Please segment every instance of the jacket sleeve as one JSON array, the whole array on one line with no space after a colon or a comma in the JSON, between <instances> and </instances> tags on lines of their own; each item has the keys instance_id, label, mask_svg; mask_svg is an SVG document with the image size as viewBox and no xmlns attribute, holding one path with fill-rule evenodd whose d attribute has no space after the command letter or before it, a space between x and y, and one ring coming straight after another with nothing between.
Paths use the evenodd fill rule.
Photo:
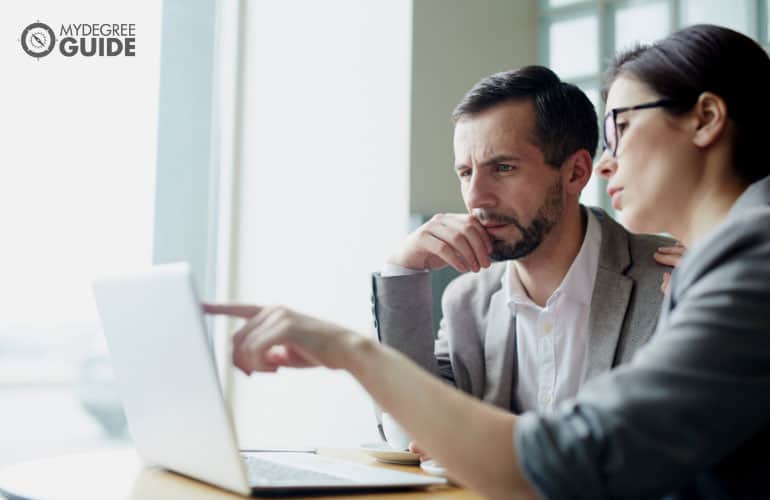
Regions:
<instances>
[{"instance_id":1,"label":"jacket sleeve","mask_svg":"<svg viewBox=\"0 0 770 500\"><path fill-rule=\"evenodd\" d=\"M702 245L674 273L671 304L664 302L664 312L654 337L636 356L630 364L598 377L586 385L574 401L566 402L549 416L526 414L517 420L514 444L525 473L546 498L657 498L682 486L684 482L728 459L767 428L770 415L770 347L767 317L770 300L770 216L721 232L721 238L709 238L708 245Z\"/></svg>"},{"instance_id":2,"label":"jacket sleeve","mask_svg":"<svg viewBox=\"0 0 770 500\"><path fill-rule=\"evenodd\" d=\"M372 276L372 296L374 324L380 342L396 349L433 374L444 378L451 377L451 368L448 351L444 351L445 341L434 341L432 314L432 294L430 273L422 273L410 275L383 277L375 272Z\"/></svg>"},{"instance_id":3,"label":"jacket sleeve","mask_svg":"<svg viewBox=\"0 0 770 500\"><path fill-rule=\"evenodd\" d=\"M434 352L437 363L438 372L442 379L456 386L456 381L451 358L450 345L447 332L447 323L444 316L440 322L439 330L437 336L434 347Z\"/></svg>"}]
</instances>

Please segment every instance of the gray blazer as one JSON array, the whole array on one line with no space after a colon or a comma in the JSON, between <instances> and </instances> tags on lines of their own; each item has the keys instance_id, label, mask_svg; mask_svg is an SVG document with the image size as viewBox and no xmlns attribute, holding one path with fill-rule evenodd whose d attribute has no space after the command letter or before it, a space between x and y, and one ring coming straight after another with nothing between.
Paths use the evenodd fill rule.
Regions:
<instances>
[{"instance_id":1,"label":"gray blazer","mask_svg":"<svg viewBox=\"0 0 770 500\"><path fill-rule=\"evenodd\" d=\"M502 285L505 263L496 263L481 272L461 275L448 286L442 298L443 317L437 339L434 343L431 313L432 297L429 273L383 278L376 274L373 278L373 295L375 324L381 341L401 351L426 369L454 384L460 389L497 406L517 412L515 393L518 371L517 367L515 319L507 305ZM663 296L660 290L663 272L670 269L655 262L652 256L658 247L674 244L672 240L657 236L631 234L600 209L591 208L600 223L602 236L598 269L592 296L589 323L588 361L581 380L586 381L629 359L653 334Z\"/></svg>"},{"instance_id":2,"label":"gray blazer","mask_svg":"<svg viewBox=\"0 0 770 500\"><path fill-rule=\"evenodd\" d=\"M668 494L675 498L770 498L770 176L750 187L735 203L726 219L715 231L691 248L672 276L670 299L665 300L656 334L629 364L597 378L583 388L574 402L564 404L556 414L545 418L528 412L517 421L515 444L525 472L546 498L659 498Z\"/></svg>"}]
</instances>

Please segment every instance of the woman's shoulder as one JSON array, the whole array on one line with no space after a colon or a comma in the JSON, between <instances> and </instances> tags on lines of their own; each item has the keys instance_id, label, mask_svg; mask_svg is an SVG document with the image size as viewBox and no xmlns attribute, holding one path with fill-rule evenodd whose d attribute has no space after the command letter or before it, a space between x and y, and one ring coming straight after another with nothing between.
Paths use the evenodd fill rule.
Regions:
<instances>
[{"instance_id":1,"label":"woman's shoulder","mask_svg":"<svg viewBox=\"0 0 770 500\"><path fill-rule=\"evenodd\" d=\"M677 273L680 289L686 289L709 275L708 286L722 286L732 289L740 288L741 284L751 284L751 286L764 286L770 294L770 205L752 205L732 214L711 234L692 248L681 262Z\"/></svg>"}]
</instances>

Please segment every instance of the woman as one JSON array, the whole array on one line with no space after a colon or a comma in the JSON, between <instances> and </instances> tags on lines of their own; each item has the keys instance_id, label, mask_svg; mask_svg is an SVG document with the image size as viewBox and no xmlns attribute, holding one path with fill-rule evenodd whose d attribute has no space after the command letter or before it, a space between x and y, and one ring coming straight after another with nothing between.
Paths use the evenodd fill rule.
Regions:
<instances>
[{"instance_id":1,"label":"woman","mask_svg":"<svg viewBox=\"0 0 770 500\"><path fill-rule=\"evenodd\" d=\"M699 25L682 30L659 42L618 56L608 75L606 96L605 151L595 169L609 180L608 192L629 227L637 231L670 233L690 248L673 276L655 336L630 364L590 381L576 398L546 417L530 413L518 417L476 401L428 375L398 353L350 331L279 307L205 306L209 313L238 315L249 320L234 338L234 363L246 373L318 365L348 370L419 442L424 451L445 465L453 478L491 498L544 496L550 498L657 498L668 495L691 498L770 497L770 462L766 458L770 444L770 328L764 316L770 311L770 168L762 153L765 120L769 117L770 61L762 48L741 34L716 26Z\"/></svg>"}]
</instances>

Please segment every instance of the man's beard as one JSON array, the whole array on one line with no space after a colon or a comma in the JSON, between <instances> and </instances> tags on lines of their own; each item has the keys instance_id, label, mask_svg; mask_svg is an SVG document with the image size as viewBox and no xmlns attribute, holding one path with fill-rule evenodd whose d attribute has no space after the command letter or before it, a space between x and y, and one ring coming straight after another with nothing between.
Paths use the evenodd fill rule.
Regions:
<instances>
[{"instance_id":1,"label":"man's beard","mask_svg":"<svg viewBox=\"0 0 770 500\"><path fill-rule=\"evenodd\" d=\"M521 238L513 243L498 239L493 239L493 249L489 259L496 261L501 261L517 259L527 256L537 249L545 237L562 217L563 209L561 178L557 180L548 190L545 199L528 227L524 227L515 215L491 213L480 210L474 212L475 216L483 223L491 223L510 224L516 226L521 234Z\"/></svg>"}]
</instances>

